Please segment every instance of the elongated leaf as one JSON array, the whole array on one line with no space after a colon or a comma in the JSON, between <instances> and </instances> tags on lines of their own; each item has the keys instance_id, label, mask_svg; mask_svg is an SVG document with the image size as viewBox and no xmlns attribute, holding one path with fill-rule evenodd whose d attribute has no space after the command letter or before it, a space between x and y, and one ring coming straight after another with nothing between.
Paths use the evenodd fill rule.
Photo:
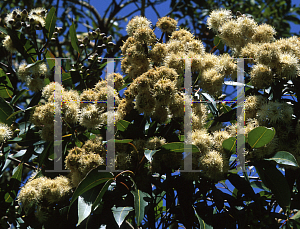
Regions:
<instances>
[{"instance_id":1,"label":"elongated leaf","mask_svg":"<svg viewBox=\"0 0 300 229\"><path fill-rule=\"evenodd\" d=\"M147 160L151 162L153 158L152 158L154 154L158 151L160 150L146 150L145 149L144 154L147 159Z\"/></svg>"},{"instance_id":2,"label":"elongated leaf","mask_svg":"<svg viewBox=\"0 0 300 229\"><path fill-rule=\"evenodd\" d=\"M291 219L297 220L296 219L300 218L300 211L296 211L298 212L292 216Z\"/></svg>"},{"instance_id":3,"label":"elongated leaf","mask_svg":"<svg viewBox=\"0 0 300 229\"><path fill-rule=\"evenodd\" d=\"M123 139L121 140L117 139L116 138L115 143L128 143L134 141L131 139Z\"/></svg>"},{"instance_id":4,"label":"elongated leaf","mask_svg":"<svg viewBox=\"0 0 300 229\"><path fill-rule=\"evenodd\" d=\"M51 39L55 29L56 20L57 20L55 13L56 10L53 6L50 11L47 14L47 16L45 22L45 28L48 32L47 35L48 39Z\"/></svg>"},{"instance_id":5,"label":"elongated leaf","mask_svg":"<svg viewBox=\"0 0 300 229\"><path fill-rule=\"evenodd\" d=\"M248 133L248 141L249 145L253 148L258 148L264 146L270 142L273 138L275 135L275 129L273 128L268 128L261 126L254 129Z\"/></svg>"},{"instance_id":6,"label":"elongated leaf","mask_svg":"<svg viewBox=\"0 0 300 229\"><path fill-rule=\"evenodd\" d=\"M198 214L195 208L194 209L194 205L193 207L195 212L196 218L197 218L200 225L200 228L198 229L213 229L213 227L205 223L203 219L201 219L201 218Z\"/></svg>"},{"instance_id":7,"label":"elongated leaf","mask_svg":"<svg viewBox=\"0 0 300 229\"><path fill-rule=\"evenodd\" d=\"M250 184L252 188L259 188L267 191L271 191L264 185L265 184L259 181L252 181Z\"/></svg>"},{"instance_id":8,"label":"elongated leaf","mask_svg":"<svg viewBox=\"0 0 300 229\"><path fill-rule=\"evenodd\" d=\"M148 206L149 202L148 200L147 202L147 198L150 199L150 198L149 194L145 193L138 189L134 190L136 191L131 191L131 192L134 196L134 203L135 213L137 224L137 226L140 226L142 221L144 217L146 212L145 209Z\"/></svg>"},{"instance_id":9,"label":"elongated leaf","mask_svg":"<svg viewBox=\"0 0 300 229\"><path fill-rule=\"evenodd\" d=\"M119 120L117 123L117 129L121 131L125 131L131 123L127 121L123 120Z\"/></svg>"},{"instance_id":10,"label":"elongated leaf","mask_svg":"<svg viewBox=\"0 0 300 229\"><path fill-rule=\"evenodd\" d=\"M106 167L101 165L94 169L89 172L86 176L80 183L78 187L76 189L72 197L72 199L69 207L71 207L71 206L78 197L87 191L98 185L103 183L109 180L113 179L113 175L111 173L105 172L100 172L97 170L106 169L104 168Z\"/></svg>"},{"instance_id":11,"label":"elongated leaf","mask_svg":"<svg viewBox=\"0 0 300 229\"><path fill-rule=\"evenodd\" d=\"M8 119L8 118L12 113L13 115L13 109L1 96L0 99L0 123L4 123L10 125L11 125L14 120L15 119Z\"/></svg>"},{"instance_id":12,"label":"elongated leaf","mask_svg":"<svg viewBox=\"0 0 300 229\"><path fill-rule=\"evenodd\" d=\"M11 98L13 94L13 87L7 74L0 68L0 97L5 98Z\"/></svg>"},{"instance_id":13,"label":"elongated leaf","mask_svg":"<svg viewBox=\"0 0 300 229\"><path fill-rule=\"evenodd\" d=\"M12 202L16 196L16 192L20 184L22 178L23 164L24 163L20 163L16 168L14 168L12 177L11 178L11 185L10 189L11 192L5 194L5 201L8 202Z\"/></svg>"},{"instance_id":14,"label":"elongated leaf","mask_svg":"<svg viewBox=\"0 0 300 229\"><path fill-rule=\"evenodd\" d=\"M184 149L185 143L181 142L171 142L173 143L168 143L163 145L161 148L172 151L172 152L176 152L180 153L185 152ZM194 145L192 145L192 152L195 153L199 152L199 149Z\"/></svg>"},{"instance_id":15,"label":"elongated leaf","mask_svg":"<svg viewBox=\"0 0 300 229\"><path fill-rule=\"evenodd\" d=\"M254 88L254 86L246 84L240 83L241 82L231 81L224 81L225 86L226 85L235 86L245 87Z\"/></svg>"},{"instance_id":16,"label":"elongated leaf","mask_svg":"<svg viewBox=\"0 0 300 229\"><path fill-rule=\"evenodd\" d=\"M272 157L268 159L265 160L273 160L277 162L278 164L287 165L298 167L299 167L299 166L294 156L290 153L286 151L280 151L278 152Z\"/></svg>"},{"instance_id":17,"label":"elongated leaf","mask_svg":"<svg viewBox=\"0 0 300 229\"><path fill-rule=\"evenodd\" d=\"M255 198L255 194L251 186L250 187L250 183L243 178L242 179L239 175L231 173L231 174L228 175L228 179L234 187L235 187L242 193L252 198L253 199Z\"/></svg>"},{"instance_id":18,"label":"elongated leaf","mask_svg":"<svg viewBox=\"0 0 300 229\"><path fill-rule=\"evenodd\" d=\"M277 201L280 206L284 209L285 209L290 206L291 198L291 196L288 183L286 179L282 173L277 169L275 165L272 164L267 161L262 161L264 162L258 162L254 165L261 179L267 188L271 189L272 193L274 194Z\"/></svg>"},{"instance_id":19,"label":"elongated leaf","mask_svg":"<svg viewBox=\"0 0 300 229\"><path fill-rule=\"evenodd\" d=\"M101 202L102 198L107 190L108 190L108 188L113 181L112 179L110 180L108 180L104 185L98 195L92 206L92 212L98 207L100 202Z\"/></svg>"},{"instance_id":20,"label":"elongated leaf","mask_svg":"<svg viewBox=\"0 0 300 229\"><path fill-rule=\"evenodd\" d=\"M126 217L129 213L129 212L133 210L133 208L131 207L114 207L110 210L112 210L113 214L117 224L120 228L122 224Z\"/></svg>"},{"instance_id":21,"label":"elongated leaf","mask_svg":"<svg viewBox=\"0 0 300 229\"><path fill-rule=\"evenodd\" d=\"M82 223L82 221L86 219L91 213L92 209L92 205L96 199L101 187L97 186L96 186L86 192L82 194L78 197L78 221L77 223L78 225Z\"/></svg>"},{"instance_id":22,"label":"elongated leaf","mask_svg":"<svg viewBox=\"0 0 300 229\"><path fill-rule=\"evenodd\" d=\"M207 103L208 108L211 110L212 114L216 117L218 116L218 108L217 110L216 102L213 97L206 93L200 93L200 94Z\"/></svg>"},{"instance_id":23,"label":"elongated leaf","mask_svg":"<svg viewBox=\"0 0 300 229\"><path fill-rule=\"evenodd\" d=\"M19 91L13 98L10 103L12 105L14 105L20 98L20 97L24 96L22 95L29 91L30 90L22 89L24 90Z\"/></svg>"},{"instance_id":24,"label":"elongated leaf","mask_svg":"<svg viewBox=\"0 0 300 229\"><path fill-rule=\"evenodd\" d=\"M71 44L74 50L76 50L79 54L80 50L78 46L78 42L76 34L76 31L74 23L72 23L71 27L70 25L70 29L69 31L71 40Z\"/></svg>"}]
</instances>

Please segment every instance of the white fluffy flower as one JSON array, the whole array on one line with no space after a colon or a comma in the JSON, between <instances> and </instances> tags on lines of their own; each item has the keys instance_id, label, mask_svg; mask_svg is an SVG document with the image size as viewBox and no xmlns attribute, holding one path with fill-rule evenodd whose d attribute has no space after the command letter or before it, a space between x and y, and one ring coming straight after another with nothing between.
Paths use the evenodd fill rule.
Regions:
<instances>
[{"instance_id":1,"label":"white fluffy flower","mask_svg":"<svg viewBox=\"0 0 300 229\"><path fill-rule=\"evenodd\" d=\"M0 123L0 143L3 142L12 137L13 132L11 130L6 124L2 123Z\"/></svg>"}]
</instances>

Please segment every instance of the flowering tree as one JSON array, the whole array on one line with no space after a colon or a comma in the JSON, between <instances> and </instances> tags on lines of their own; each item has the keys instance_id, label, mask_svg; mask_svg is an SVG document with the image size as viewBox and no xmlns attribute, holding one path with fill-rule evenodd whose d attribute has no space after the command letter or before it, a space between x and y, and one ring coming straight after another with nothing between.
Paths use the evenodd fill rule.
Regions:
<instances>
[{"instance_id":1,"label":"flowering tree","mask_svg":"<svg viewBox=\"0 0 300 229\"><path fill-rule=\"evenodd\" d=\"M121 63L122 72L107 74L106 78L98 78L108 64L104 57L117 48L110 37L97 28L84 35L76 33L74 22L69 28L71 66L63 64L60 72L54 59L63 55L56 47L61 28L55 26L55 9L36 8L29 11L14 9L5 18L5 25L0 27L3 46L12 58L2 65L0 91L0 132L1 208L1 226L6 228L10 225L21 228L176 228L180 227L191 228L237 228L276 228L282 225L287 228L298 227L299 145L299 117L298 98L300 42L296 37L275 40L276 30L269 24L259 24L252 18L243 15L233 16L231 11L223 9L212 11L207 21L208 28L216 34L216 48L221 49L225 45L231 52L220 55L206 52L202 41L196 39L189 30L177 27L177 21L169 17L161 17L155 26L163 32L161 37L157 38L148 19L139 15L131 19L126 28L128 37L120 48L123 56ZM235 103L216 103L223 98L223 84L244 86L246 98L242 105ZM111 118L114 117L114 151L115 157L112 161L106 160L110 142L107 135ZM20 102L29 90L16 88L10 81L15 77L26 85L34 97L24 106ZM237 82L237 74L240 70L236 58L244 58L244 82ZM58 116L62 117L61 140L57 141L56 121ZM191 146L192 159L191 168L186 167L187 145ZM246 120L237 120L238 110L243 105ZM236 154L236 146L240 139L244 142L241 156ZM187 94L186 80L190 72L192 94ZM68 171L55 171L56 162L62 162ZM56 74L61 75L62 83L54 82ZM6 169L12 163L17 163L12 172ZM192 97L192 113L186 112ZM108 99L114 97L114 105L111 110ZM62 145L60 155L55 150L58 145ZM106 170L112 165L116 166L113 171ZM245 164L241 165L241 157L245 157ZM236 169L244 166L246 170L240 171ZM21 185L22 181L30 175L29 179ZM187 131L186 126L191 126L192 131ZM185 172L189 169L198 172Z\"/></svg>"}]
</instances>

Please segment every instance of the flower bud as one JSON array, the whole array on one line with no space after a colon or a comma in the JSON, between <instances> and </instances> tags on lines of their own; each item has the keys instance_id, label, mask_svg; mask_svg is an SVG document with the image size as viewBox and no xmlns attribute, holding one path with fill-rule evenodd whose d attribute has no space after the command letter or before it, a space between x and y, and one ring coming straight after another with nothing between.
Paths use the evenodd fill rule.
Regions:
<instances>
[{"instance_id":1,"label":"flower bud","mask_svg":"<svg viewBox=\"0 0 300 229\"><path fill-rule=\"evenodd\" d=\"M100 32L100 28L98 28L94 31L98 34L100 34L101 30Z\"/></svg>"},{"instance_id":2,"label":"flower bud","mask_svg":"<svg viewBox=\"0 0 300 229\"><path fill-rule=\"evenodd\" d=\"M24 18L28 16L28 12L25 8L21 13L21 16Z\"/></svg>"},{"instance_id":3,"label":"flower bud","mask_svg":"<svg viewBox=\"0 0 300 229\"><path fill-rule=\"evenodd\" d=\"M19 14L17 14L15 18L16 20L20 21L22 18L23 17Z\"/></svg>"},{"instance_id":4,"label":"flower bud","mask_svg":"<svg viewBox=\"0 0 300 229\"><path fill-rule=\"evenodd\" d=\"M11 25L13 25L15 21L14 19L11 19L7 22Z\"/></svg>"},{"instance_id":5,"label":"flower bud","mask_svg":"<svg viewBox=\"0 0 300 229\"><path fill-rule=\"evenodd\" d=\"M87 45L89 42L89 38L86 36L85 38L84 36L83 43Z\"/></svg>"}]
</instances>

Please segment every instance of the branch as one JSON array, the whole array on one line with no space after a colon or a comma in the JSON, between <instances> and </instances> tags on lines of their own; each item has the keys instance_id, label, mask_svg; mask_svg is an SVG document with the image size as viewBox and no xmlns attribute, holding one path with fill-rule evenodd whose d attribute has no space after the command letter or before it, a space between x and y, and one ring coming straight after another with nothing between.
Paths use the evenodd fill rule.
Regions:
<instances>
[{"instance_id":1,"label":"branch","mask_svg":"<svg viewBox=\"0 0 300 229\"><path fill-rule=\"evenodd\" d=\"M98 22L99 27L102 23L102 19L100 15L94 6L93 6L86 2L79 0L80 1L76 0L66 0L73 3L78 4L85 7L91 12L94 14Z\"/></svg>"},{"instance_id":2,"label":"branch","mask_svg":"<svg viewBox=\"0 0 300 229\"><path fill-rule=\"evenodd\" d=\"M21 163L23 162L15 158L8 156L7 159L8 159L15 162L20 163ZM24 166L32 169L36 170L37 168L33 166L26 163L23 163Z\"/></svg>"}]
</instances>

